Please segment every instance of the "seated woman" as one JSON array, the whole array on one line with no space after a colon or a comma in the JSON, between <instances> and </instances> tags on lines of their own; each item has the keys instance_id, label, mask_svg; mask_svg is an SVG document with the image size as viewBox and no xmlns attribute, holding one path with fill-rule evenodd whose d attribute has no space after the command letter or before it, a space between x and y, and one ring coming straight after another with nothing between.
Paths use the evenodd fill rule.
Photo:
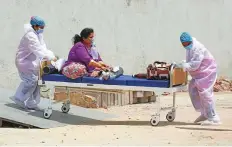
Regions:
<instances>
[{"instance_id":1,"label":"seated woman","mask_svg":"<svg viewBox=\"0 0 232 147\"><path fill-rule=\"evenodd\" d=\"M82 76L88 73L92 76L97 76L98 72L94 72L101 70L105 71L111 68L103 62L99 54L94 47L95 47L93 43L94 35L94 30L91 28L86 28L81 31L80 36L77 33L73 38L73 42L74 46L71 49L69 53L67 62L65 64L62 69L62 73L68 77L74 79L78 77Z\"/></svg>"}]
</instances>

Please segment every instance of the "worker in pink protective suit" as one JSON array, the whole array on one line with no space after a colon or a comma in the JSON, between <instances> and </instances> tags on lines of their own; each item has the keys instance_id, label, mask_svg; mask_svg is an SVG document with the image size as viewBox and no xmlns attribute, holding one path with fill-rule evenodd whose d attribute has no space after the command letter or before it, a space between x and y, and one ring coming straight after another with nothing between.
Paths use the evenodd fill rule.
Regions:
<instances>
[{"instance_id":1,"label":"worker in pink protective suit","mask_svg":"<svg viewBox=\"0 0 232 147\"><path fill-rule=\"evenodd\" d=\"M37 106L40 101L40 91L38 85L37 85L40 67L40 62L42 59L55 60L56 58L53 53L52 51L48 50L45 43L43 39L43 32L45 25L45 23L43 19L37 16L33 16L32 18L31 16L30 24L28 24L24 25L24 30L25 32L20 42L16 55L15 63L19 73L19 75L22 81L19 86L17 90L15 95L11 98L15 103L24 108L29 109L34 109L38 108Z\"/></svg>"},{"instance_id":2,"label":"worker in pink protective suit","mask_svg":"<svg viewBox=\"0 0 232 147\"><path fill-rule=\"evenodd\" d=\"M217 65L214 58L210 52L206 49L204 45L203 45L188 33L185 32L180 35L180 40L182 44L186 50L186 61L182 62L182 63L178 65L176 65L181 67L191 75L192 79L189 84L189 94L193 105L196 110L201 112L201 115L195 120L195 124L196 123L202 122L201 125L219 124L220 120L218 116L215 111L215 104L213 92L213 87L216 81L217 75Z\"/></svg>"}]
</instances>

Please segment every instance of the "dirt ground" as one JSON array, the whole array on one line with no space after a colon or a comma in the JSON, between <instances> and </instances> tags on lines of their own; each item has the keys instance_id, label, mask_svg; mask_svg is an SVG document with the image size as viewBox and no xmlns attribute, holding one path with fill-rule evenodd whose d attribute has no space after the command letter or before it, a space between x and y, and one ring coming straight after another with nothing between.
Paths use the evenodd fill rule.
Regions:
<instances>
[{"instance_id":1,"label":"dirt ground","mask_svg":"<svg viewBox=\"0 0 232 147\"><path fill-rule=\"evenodd\" d=\"M47 129L26 129L4 128L0 128L0 145L75 145L147 145L145 146L152 145L232 145L232 93L215 93L216 105L216 109L221 119L223 124L219 126L203 126L191 124L198 117L199 113L194 111L187 93L179 93L177 96L177 115L175 121L171 123L167 122L165 118L168 111L161 111L161 121L159 126L154 127L150 125L149 121L153 112L156 110L154 103L130 105L121 107L112 107L108 109L99 109L99 111L103 111L107 113L119 115L119 117L113 120L106 121L106 122L97 124L73 125L59 128ZM171 96L160 97L161 101L161 107L164 108L171 105L172 101Z\"/></svg>"}]
</instances>

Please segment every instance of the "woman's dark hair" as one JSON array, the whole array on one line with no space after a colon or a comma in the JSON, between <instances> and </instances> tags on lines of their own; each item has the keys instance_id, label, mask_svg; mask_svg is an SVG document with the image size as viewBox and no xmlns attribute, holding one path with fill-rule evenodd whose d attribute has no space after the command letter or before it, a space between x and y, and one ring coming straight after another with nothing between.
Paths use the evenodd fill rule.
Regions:
<instances>
[{"instance_id":1,"label":"woman's dark hair","mask_svg":"<svg viewBox=\"0 0 232 147\"><path fill-rule=\"evenodd\" d=\"M76 33L72 40L74 45L79 42L82 41L82 38L77 34Z\"/></svg>"},{"instance_id":2,"label":"woman's dark hair","mask_svg":"<svg viewBox=\"0 0 232 147\"><path fill-rule=\"evenodd\" d=\"M91 33L94 33L94 30L91 28L86 28L82 30L80 34L81 35L75 34L75 35L72 40L73 40L73 44L75 44L81 41L83 41L83 38L86 38L84 39L88 38Z\"/></svg>"}]
</instances>

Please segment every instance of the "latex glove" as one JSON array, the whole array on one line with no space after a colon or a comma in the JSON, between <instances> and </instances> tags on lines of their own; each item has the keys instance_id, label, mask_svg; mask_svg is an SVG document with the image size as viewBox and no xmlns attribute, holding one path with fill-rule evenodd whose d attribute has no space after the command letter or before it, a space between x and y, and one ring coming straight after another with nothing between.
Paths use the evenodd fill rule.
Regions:
<instances>
[{"instance_id":1,"label":"latex glove","mask_svg":"<svg viewBox=\"0 0 232 147\"><path fill-rule=\"evenodd\" d=\"M186 60L182 60L181 64L182 63L186 63Z\"/></svg>"},{"instance_id":2,"label":"latex glove","mask_svg":"<svg viewBox=\"0 0 232 147\"><path fill-rule=\"evenodd\" d=\"M177 63L176 66L177 68L181 68L185 69L189 67L189 65L190 64L186 63L186 60L182 60L181 63Z\"/></svg>"},{"instance_id":3,"label":"latex glove","mask_svg":"<svg viewBox=\"0 0 232 147\"><path fill-rule=\"evenodd\" d=\"M182 68L183 66L184 71L186 71L186 69L190 69L191 67L189 63L182 63Z\"/></svg>"},{"instance_id":4,"label":"latex glove","mask_svg":"<svg viewBox=\"0 0 232 147\"><path fill-rule=\"evenodd\" d=\"M189 63L180 63L175 66L178 68L182 68L184 72L185 71L189 71L187 70L191 68L191 67Z\"/></svg>"},{"instance_id":5,"label":"latex glove","mask_svg":"<svg viewBox=\"0 0 232 147\"><path fill-rule=\"evenodd\" d=\"M183 68L183 64L181 63L177 63L179 64L175 64L175 67L179 68Z\"/></svg>"},{"instance_id":6,"label":"latex glove","mask_svg":"<svg viewBox=\"0 0 232 147\"><path fill-rule=\"evenodd\" d=\"M59 70L57 71L61 71L62 68L66 61L67 60L61 58L59 59L55 61L56 60L51 61L51 64L57 69Z\"/></svg>"}]
</instances>

